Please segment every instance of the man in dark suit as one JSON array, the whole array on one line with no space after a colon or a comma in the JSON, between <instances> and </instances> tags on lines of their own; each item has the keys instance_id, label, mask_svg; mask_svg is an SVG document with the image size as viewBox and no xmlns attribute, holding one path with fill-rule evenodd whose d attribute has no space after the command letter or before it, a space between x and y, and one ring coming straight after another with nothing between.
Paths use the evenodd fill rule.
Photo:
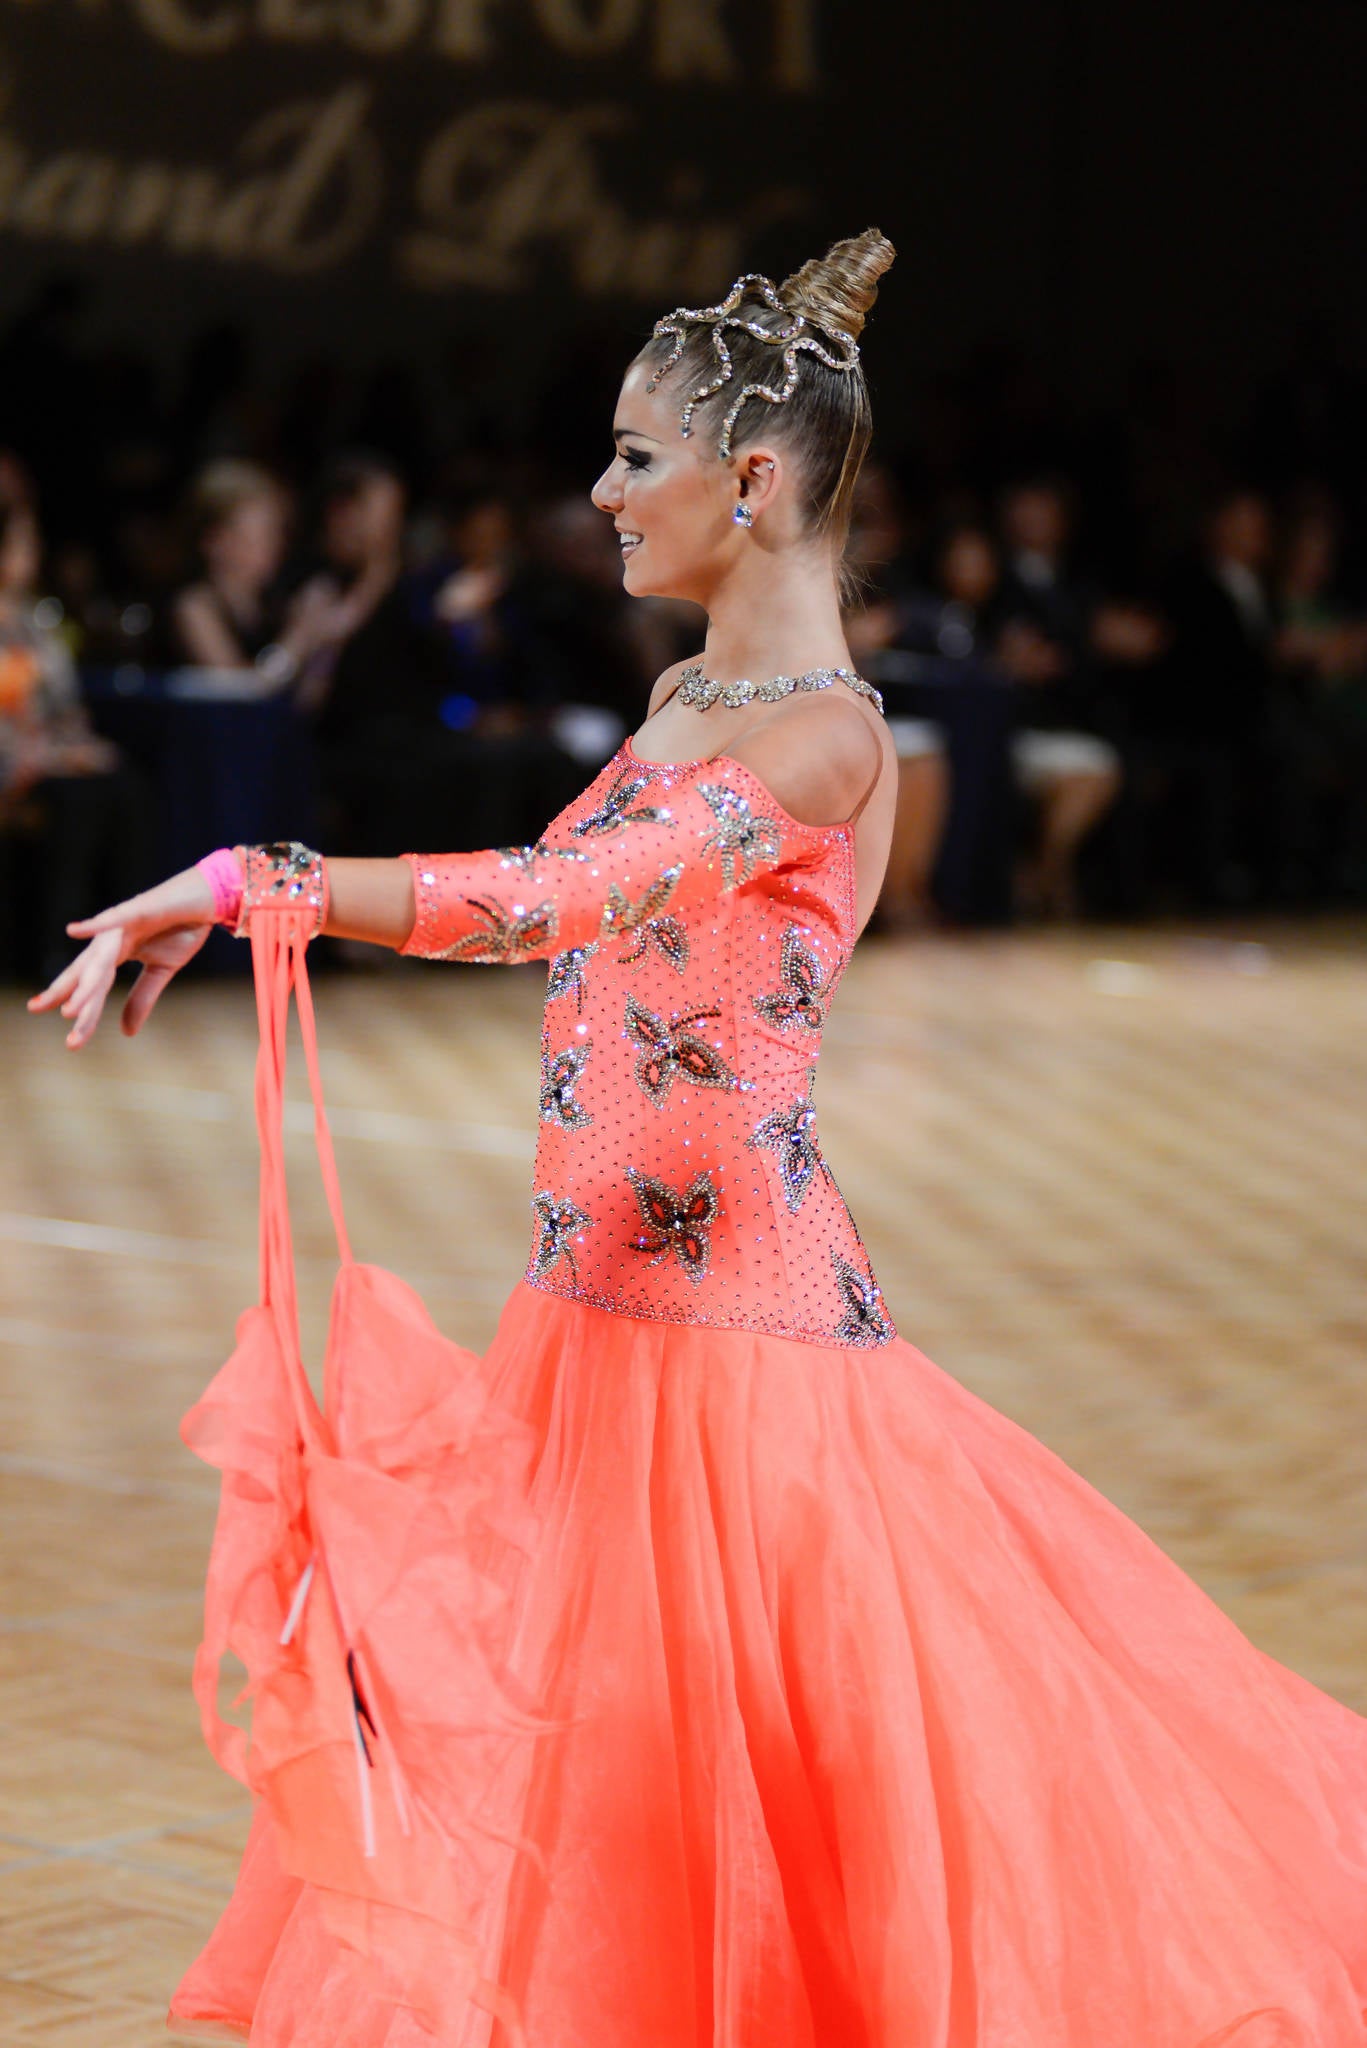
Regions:
<instances>
[{"instance_id":1,"label":"man in dark suit","mask_svg":"<svg viewBox=\"0 0 1367 2048\"><path fill-rule=\"evenodd\" d=\"M1278 708L1270 659L1275 620L1266 580L1274 545L1272 510L1262 492L1238 483L1222 489L1208 505L1196 554L1175 568L1165 597L1174 640L1140 715L1140 726L1185 797L1191 833L1192 878L1199 900L1214 904L1276 895L1294 833L1295 772L1277 773Z\"/></svg>"}]
</instances>

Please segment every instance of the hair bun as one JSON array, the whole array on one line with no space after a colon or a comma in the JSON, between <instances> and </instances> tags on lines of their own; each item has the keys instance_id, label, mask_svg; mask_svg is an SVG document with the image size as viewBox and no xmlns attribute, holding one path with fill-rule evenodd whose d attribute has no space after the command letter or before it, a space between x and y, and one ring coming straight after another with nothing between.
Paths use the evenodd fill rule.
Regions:
<instances>
[{"instance_id":1,"label":"hair bun","mask_svg":"<svg viewBox=\"0 0 1367 2048\"><path fill-rule=\"evenodd\" d=\"M815 323L857 342L877 295L878 280L895 261L895 249L877 228L870 227L857 236L836 242L823 258L810 260L779 286L779 297L788 310L802 314Z\"/></svg>"}]
</instances>

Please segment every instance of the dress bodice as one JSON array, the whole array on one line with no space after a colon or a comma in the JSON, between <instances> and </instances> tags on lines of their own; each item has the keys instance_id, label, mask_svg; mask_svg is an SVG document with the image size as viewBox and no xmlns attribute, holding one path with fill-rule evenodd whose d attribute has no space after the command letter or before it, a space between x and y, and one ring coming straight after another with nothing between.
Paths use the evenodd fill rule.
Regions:
<instances>
[{"instance_id":1,"label":"dress bodice","mask_svg":"<svg viewBox=\"0 0 1367 2048\"><path fill-rule=\"evenodd\" d=\"M748 1328L829 1344L876 1345L894 1334L862 1242L819 1147L812 1092L825 1017L856 937L853 827L815 828L790 817L749 769L726 755L676 765L641 761L628 740L582 794L553 820L536 846L473 855L411 856L419 913L405 952L474 961L548 958L529 1283L630 1316Z\"/></svg>"}]
</instances>

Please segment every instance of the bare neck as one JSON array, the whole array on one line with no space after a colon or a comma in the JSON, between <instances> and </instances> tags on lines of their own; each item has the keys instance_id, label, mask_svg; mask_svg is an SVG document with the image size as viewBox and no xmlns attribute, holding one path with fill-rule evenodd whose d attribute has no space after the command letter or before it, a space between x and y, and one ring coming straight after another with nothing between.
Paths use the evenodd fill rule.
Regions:
<instances>
[{"instance_id":1,"label":"bare neck","mask_svg":"<svg viewBox=\"0 0 1367 2048\"><path fill-rule=\"evenodd\" d=\"M703 665L707 676L725 682L748 679L758 682L780 674L801 674L813 668L851 666L832 565L826 556L793 549L765 555L756 549L711 595Z\"/></svg>"}]
</instances>

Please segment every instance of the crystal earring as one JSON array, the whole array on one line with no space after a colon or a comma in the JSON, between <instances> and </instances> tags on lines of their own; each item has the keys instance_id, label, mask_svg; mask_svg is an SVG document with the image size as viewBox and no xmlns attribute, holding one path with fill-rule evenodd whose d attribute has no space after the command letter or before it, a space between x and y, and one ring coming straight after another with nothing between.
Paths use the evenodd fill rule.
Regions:
<instances>
[{"instance_id":1,"label":"crystal earring","mask_svg":"<svg viewBox=\"0 0 1367 2048\"><path fill-rule=\"evenodd\" d=\"M742 500L738 500L733 512L733 523L748 528L753 527L753 514L748 504Z\"/></svg>"}]
</instances>

